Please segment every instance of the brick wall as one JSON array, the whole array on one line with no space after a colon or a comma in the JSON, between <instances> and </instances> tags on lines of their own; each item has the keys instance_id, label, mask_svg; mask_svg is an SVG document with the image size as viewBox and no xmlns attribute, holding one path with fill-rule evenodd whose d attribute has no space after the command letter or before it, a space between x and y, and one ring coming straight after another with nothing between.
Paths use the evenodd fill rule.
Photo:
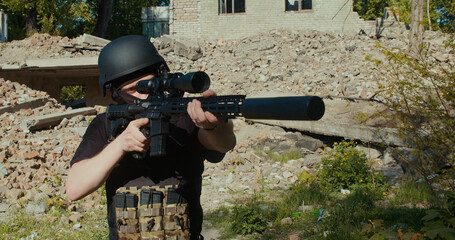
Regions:
<instances>
[{"instance_id":1,"label":"brick wall","mask_svg":"<svg viewBox=\"0 0 455 240\"><path fill-rule=\"evenodd\" d=\"M352 11L352 0L313 0L313 9L302 11L285 11L285 0L246 0L245 13L225 14L218 14L218 0L171 0L171 11L174 15L170 23L171 34L184 38L221 39L237 39L274 29L285 29L331 31L347 33L357 33L362 29L368 33L371 29L368 23L362 20L357 13Z\"/></svg>"},{"instance_id":2,"label":"brick wall","mask_svg":"<svg viewBox=\"0 0 455 240\"><path fill-rule=\"evenodd\" d=\"M199 38L200 34L200 25L199 21L200 9L200 0L171 0L170 8L171 12L170 17L170 33L179 37L186 38Z\"/></svg>"}]
</instances>

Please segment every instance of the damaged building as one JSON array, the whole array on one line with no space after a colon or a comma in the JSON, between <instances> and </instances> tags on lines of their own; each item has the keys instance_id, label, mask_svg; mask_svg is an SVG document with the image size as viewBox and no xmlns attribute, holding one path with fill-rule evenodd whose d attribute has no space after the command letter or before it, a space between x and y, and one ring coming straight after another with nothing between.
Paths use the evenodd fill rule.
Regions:
<instances>
[{"instance_id":1,"label":"damaged building","mask_svg":"<svg viewBox=\"0 0 455 240\"><path fill-rule=\"evenodd\" d=\"M346 34L359 33L361 30L369 34L374 28L374 24L363 20L353 9L353 0L251 0L171 0L169 8L169 34L179 38L200 39L238 39L274 29L312 30L341 32Z\"/></svg>"},{"instance_id":2,"label":"damaged building","mask_svg":"<svg viewBox=\"0 0 455 240\"><path fill-rule=\"evenodd\" d=\"M177 39L202 39L206 40L229 39L239 39L276 29L284 29L330 31L348 34L356 34L362 31L370 34L375 25L365 20L352 10L353 0L221 0L171 0L169 6L152 7L143 9L142 16L144 35L151 37L158 37L166 33ZM106 104L111 101L100 96L98 81L97 57L93 56L86 59L54 59L50 60L42 59L37 60L29 59L24 63L17 65L2 65L0 76L9 79L23 83L33 88L48 92L52 97L59 99L62 86L71 85L83 85L86 89L86 102L89 107L98 104ZM101 42L100 47L106 44L107 40L96 40Z\"/></svg>"}]
</instances>

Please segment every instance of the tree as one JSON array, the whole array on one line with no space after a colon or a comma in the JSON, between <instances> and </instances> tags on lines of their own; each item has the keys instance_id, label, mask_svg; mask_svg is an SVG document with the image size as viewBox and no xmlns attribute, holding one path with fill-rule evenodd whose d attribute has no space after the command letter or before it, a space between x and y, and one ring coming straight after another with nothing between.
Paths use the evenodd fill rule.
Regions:
<instances>
[{"instance_id":1,"label":"tree","mask_svg":"<svg viewBox=\"0 0 455 240\"><path fill-rule=\"evenodd\" d=\"M111 14L114 2L114 0L101 0L101 1L98 7L98 16L95 28L93 32L93 35L103 38L105 38Z\"/></svg>"},{"instance_id":2,"label":"tree","mask_svg":"<svg viewBox=\"0 0 455 240\"><path fill-rule=\"evenodd\" d=\"M426 10L424 16L424 20L422 24L425 29L434 30L441 30L445 32L454 32L453 23L455 19L454 13L455 7L455 1L449 0L426 0ZM390 6L397 7L400 18L400 22L404 22L405 24L410 25L411 24L412 0L390 0Z\"/></svg>"},{"instance_id":3,"label":"tree","mask_svg":"<svg viewBox=\"0 0 455 240\"><path fill-rule=\"evenodd\" d=\"M441 30L447 32L452 32L452 34L455 30L455 24L454 26L455 18L455 1L449 0L451 1L444 0L440 0L436 2L437 6L437 7L440 18L438 20L438 25Z\"/></svg>"},{"instance_id":4,"label":"tree","mask_svg":"<svg viewBox=\"0 0 455 240\"><path fill-rule=\"evenodd\" d=\"M37 7L38 1L34 0L28 0L24 1L16 0L4 0L0 2L3 9L4 7L8 14L13 13L18 13L23 16L22 21L23 19L26 33L27 37L28 36L38 31L38 18Z\"/></svg>"},{"instance_id":5,"label":"tree","mask_svg":"<svg viewBox=\"0 0 455 240\"><path fill-rule=\"evenodd\" d=\"M424 0L412 0L411 17L411 28L409 36L410 42L409 46L408 47L409 52L414 54L416 55L420 55L423 45L423 38L424 28L423 23L424 17Z\"/></svg>"},{"instance_id":6,"label":"tree","mask_svg":"<svg viewBox=\"0 0 455 240\"><path fill-rule=\"evenodd\" d=\"M376 20L376 18L381 17L384 15L384 8L389 6L389 1L379 0L354 0L353 5L353 10L357 12L360 16L366 20Z\"/></svg>"},{"instance_id":7,"label":"tree","mask_svg":"<svg viewBox=\"0 0 455 240\"><path fill-rule=\"evenodd\" d=\"M113 5L109 23L109 25L106 32L105 37L109 39L114 39L123 35L130 34L137 34L141 35L142 31L141 12L143 7L156 6L168 5L170 0L115 0Z\"/></svg>"},{"instance_id":8,"label":"tree","mask_svg":"<svg viewBox=\"0 0 455 240\"><path fill-rule=\"evenodd\" d=\"M379 85L383 88L380 94L385 103L392 111L390 122L396 123L399 134L413 149L410 154L396 154L400 161L408 162L422 180L435 192L441 189L455 191L455 165L455 123L454 119L455 113L455 66L451 59L443 60L433 57L429 49L424 48L423 42L419 34L423 33L423 25L427 23L422 16L424 11L424 0L413 0L413 33L415 38L408 49L384 49L385 56L384 61L377 61L384 70L382 76L384 81ZM453 52L455 48L455 39L453 34L444 34L446 48L448 52ZM447 8L447 14L454 16L455 9ZM453 22L447 21L447 27L454 29ZM443 196L438 194L437 198Z\"/></svg>"},{"instance_id":9,"label":"tree","mask_svg":"<svg viewBox=\"0 0 455 240\"><path fill-rule=\"evenodd\" d=\"M93 16L90 11L84 0L68 0L64 1L56 0L51 1L45 0L0 0L0 7L6 10L7 14L13 17L13 21L9 21L9 25L14 24L8 27L15 30L10 35L10 39L19 39L37 32L42 33L48 33L54 35L60 35L74 37L82 31L84 30L85 26L90 26L93 20ZM25 31L25 33L21 33L21 31Z\"/></svg>"},{"instance_id":10,"label":"tree","mask_svg":"<svg viewBox=\"0 0 455 240\"><path fill-rule=\"evenodd\" d=\"M28 36L38 31L38 14L36 8L36 2L35 4L31 3L30 6L30 8L26 8L24 9L25 13L25 17L26 35L28 35Z\"/></svg>"}]
</instances>

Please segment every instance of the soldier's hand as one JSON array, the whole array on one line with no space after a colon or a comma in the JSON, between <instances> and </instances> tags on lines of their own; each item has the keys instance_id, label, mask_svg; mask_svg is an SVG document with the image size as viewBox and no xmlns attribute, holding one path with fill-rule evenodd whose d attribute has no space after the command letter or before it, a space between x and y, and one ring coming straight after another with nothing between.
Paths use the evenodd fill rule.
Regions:
<instances>
[{"instance_id":1,"label":"soldier's hand","mask_svg":"<svg viewBox=\"0 0 455 240\"><path fill-rule=\"evenodd\" d=\"M219 122L219 119L218 119L211 113L207 111L204 111L201 106L201 102L195 99L193 99L193 101L188 103L187 108L187 110L188 114L196 126L203 129L213 129L218 126ZM210 89L203 92L202 95L205 99L212 96L216 96L216 93L212 90Z\"/></svg>"},{"instance_id":2,"label":"soldier's hand","mask_svg":"<svg viewBox=\"0 0 455 240\"><path fill-rule=\"evenodd\" d=\"M126 152L133 152L131 151L143 152L147 151L149 144L148 140L140 130L141 127L145 125L149 122L149 118L141 118L132 121L128 124L127 128L118 136L116 140L119 141L123 151Z\"/></svg>"}]
</instances>

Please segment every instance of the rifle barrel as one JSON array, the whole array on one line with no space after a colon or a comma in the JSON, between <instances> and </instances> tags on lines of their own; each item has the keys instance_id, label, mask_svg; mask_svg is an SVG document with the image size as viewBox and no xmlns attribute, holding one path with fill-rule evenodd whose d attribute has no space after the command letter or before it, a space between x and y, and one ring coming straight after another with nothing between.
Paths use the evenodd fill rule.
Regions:
<instances>
[{"instance_id":1,"label":"rifle barrel","mask_svg":"<svg viewBox=\"0 0 455 240\"><path fill-rule=\"evenodd\" d=\"M262 98L250 98L243 101L240 109L242 116L248 119L264 119L287 120L318 120L322 118L325 112L325 106L322 98L315 96L298 96L294 97L284 97Z\"/></svg>"}]
</instances>

